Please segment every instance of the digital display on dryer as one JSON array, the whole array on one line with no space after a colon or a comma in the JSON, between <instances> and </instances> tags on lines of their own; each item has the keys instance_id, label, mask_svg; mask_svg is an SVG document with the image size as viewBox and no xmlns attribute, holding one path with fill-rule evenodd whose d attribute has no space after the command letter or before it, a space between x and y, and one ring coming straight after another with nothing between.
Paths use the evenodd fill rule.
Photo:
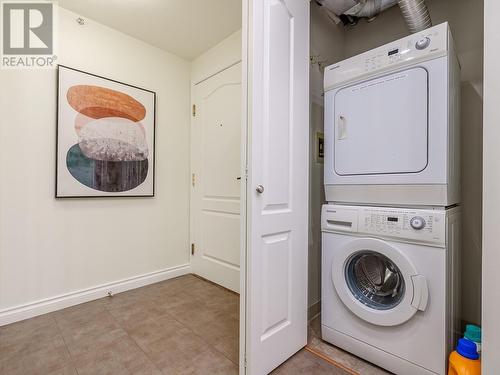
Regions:
<instances>
[{"instance_id":1,"label":"digital display on dryer","mask_svg":"<svg viewBox=\"0 0 500 375\"><path fill-rule=\"evenodd\" d=\"M397 222L399 221L398 217L389 217L388 216L387 221L392 222Z\"/></svg>"}]
</instances>

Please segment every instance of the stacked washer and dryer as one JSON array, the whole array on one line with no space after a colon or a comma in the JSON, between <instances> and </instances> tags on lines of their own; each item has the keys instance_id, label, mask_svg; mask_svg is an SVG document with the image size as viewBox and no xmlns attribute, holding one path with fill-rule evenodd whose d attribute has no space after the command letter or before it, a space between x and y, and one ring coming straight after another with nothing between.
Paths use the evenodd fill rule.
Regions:
<instances>
[{"instance_id":1,"label":"stacked washer and dryer","mask_svg":"<svg viewBox=\"0 0 500 375\"><path fill-rule=\"evenodd\" d=\"M445 23L327 67L325 71L325 190L328 203L322 209L322 334L324 340L397 374L446 374L447 359L459 331L460 201L459 122L459 97L460 69L448 24Z\"/></svg>"}]
</instances>

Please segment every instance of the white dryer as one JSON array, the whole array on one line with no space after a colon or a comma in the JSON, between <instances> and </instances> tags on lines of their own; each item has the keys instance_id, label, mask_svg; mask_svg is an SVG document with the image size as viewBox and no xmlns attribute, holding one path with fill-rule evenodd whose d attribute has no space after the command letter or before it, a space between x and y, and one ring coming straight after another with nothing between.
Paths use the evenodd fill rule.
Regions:
<instances>
[{"instance_id":1,"label":"white dryer","mask_svg":"<svg viewBox=\"0 0 500 375\"><path fill-rule=\"evenodd\" d=\"M459 124L459 102L460 68L454 50L452 37L447 22L437 26L332 65L325 69L324 85L325 93L325 160L324 179L327 202L361 203L365 204L449 206L460 202Z\"/></svg>"},{"instance_id":2,"label":"white dryer","mask_svg":"<svg viewBox=\"0 0 500 375\"><path fill-rule=\"evenodd\" d=\"M403 375L432 374L446 375L447 357L459 333L459 282L460 207L443 210L434 210L334 205L324 205L322 212L322 338L327 341L394 373Z\"/></svg>"}]
</instances>

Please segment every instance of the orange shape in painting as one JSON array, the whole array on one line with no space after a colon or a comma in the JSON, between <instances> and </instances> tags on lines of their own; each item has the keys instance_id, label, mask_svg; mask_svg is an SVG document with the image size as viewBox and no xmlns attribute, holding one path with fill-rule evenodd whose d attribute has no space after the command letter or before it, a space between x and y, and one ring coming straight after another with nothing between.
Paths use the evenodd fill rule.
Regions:
<instances>
[{"instance_id":1,"label":"orange shape in painting","mask_svg":"<svg viewBox=\"0 0 500 375\"><path fill-rule=\"evenodd\" d=\"M67 99L70 106L78 112L93 119L98 119L108 117L116 117L125 118L135 122L143 120L146 114L146 109L142 104L130 96L121 92L97 86L85 85L77 85L69 88L67 94Z\"/></svg>"}]
</instances>

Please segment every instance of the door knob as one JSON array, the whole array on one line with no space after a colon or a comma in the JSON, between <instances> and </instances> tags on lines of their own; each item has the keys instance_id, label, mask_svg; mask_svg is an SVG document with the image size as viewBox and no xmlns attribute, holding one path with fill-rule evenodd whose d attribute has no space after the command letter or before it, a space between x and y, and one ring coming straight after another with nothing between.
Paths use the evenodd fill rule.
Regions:
<instances>
[{"instance_id":1,"label":"door knob","mask_svg":"<svg viewBox=\"0 0 500 375\"><path fill-rule=\"evenodd\" d=\"M264 187L261 185L257 185L256 189L257 193L262 194L264 191Z\"/></svg>"}]
</instances>

